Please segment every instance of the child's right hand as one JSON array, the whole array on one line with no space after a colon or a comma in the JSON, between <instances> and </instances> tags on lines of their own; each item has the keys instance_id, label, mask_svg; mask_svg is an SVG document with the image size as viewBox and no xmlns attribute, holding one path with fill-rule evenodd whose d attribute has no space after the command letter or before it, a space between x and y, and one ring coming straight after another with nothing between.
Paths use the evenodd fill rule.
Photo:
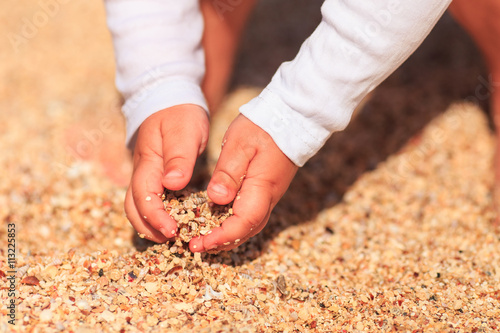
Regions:
<instances>
[{"instance_id":1,"label":"child's right hand","mask_svg":"<svg viewBox=\"0 0 500 333\"><path fill-rule=\"evenodd\" d=\"M163 187L172 190L179 190L185 187L191 178L196 159L204 150L208 140L209 122L206 110L196 105L186 104L168 108L157 112L146 119L140 126L134 152L133 163L133 175L125 199L125 211L129 220L138 233L144 234L147 239L161 243L174 236L177 231L177 224L164 209L160 196L163 192Z\"/></svg>"}]
</instances>

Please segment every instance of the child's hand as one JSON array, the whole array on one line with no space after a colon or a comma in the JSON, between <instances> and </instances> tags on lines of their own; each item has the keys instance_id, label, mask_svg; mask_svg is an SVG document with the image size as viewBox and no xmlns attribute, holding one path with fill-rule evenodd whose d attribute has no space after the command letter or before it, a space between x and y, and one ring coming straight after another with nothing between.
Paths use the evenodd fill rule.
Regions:
<instances>
[{"instance_id":1,"label":"child's hand","mask_svg":"<svg viewBox=\"0 0 500 333\"><path fill-rule=\"evenodd\" d=\"M138 233L144 234L146 238L156 242L164 242L175 235L177 228L177 224L164 209L163 203L158 195L163 193L163 187L172 190L179 190L185 187L191 178L196 159L205 148L208 140L209 125L207 112L197 105L186 104L165 109L155 113L145 120L140 127L134 153L134 170L125 200L125 211L129 220Z\"/></svg>"},{"instance_id":2,"label":"child's hand","mask_svg":"<svg viewBox=\"0 0 500 333\"><path fill-rule=\"evenodd\" d=\"M267 133L240 114L232 123L225 135L222 151L212 178L208 186L208 195L217 204L228 204L234 199L233 209L234 215L225 221L222 226L214 229L210 234L190 240L190 251L197 252L211 250L229 250L238 246L262 230L268 220L272 210L287 189L297 170L296 166L282 152Z\"/></svg>"}]
</instances>

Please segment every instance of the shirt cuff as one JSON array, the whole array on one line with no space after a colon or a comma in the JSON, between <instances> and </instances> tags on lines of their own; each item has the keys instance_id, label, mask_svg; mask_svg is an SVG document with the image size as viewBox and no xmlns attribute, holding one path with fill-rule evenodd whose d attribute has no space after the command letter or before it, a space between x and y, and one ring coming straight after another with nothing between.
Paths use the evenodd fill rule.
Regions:
<instances>
[{"instance_id":1,"label":"shirt cuff","mask_svg":"<svg viewBox=\"0 0 500 333\"><path fill-rule=\"evenodd\" d=\"M325 128L291 108L286 104L274 93L266 87L259 96L255 98L248 103L240 107L240 113L269 134L280 149L293 163L300 167L304 165L311 157L315 155L333 133ZM350 113L344 113L346 119L338 119L338 124L337 131L346 127L350 119Z\"/></svg>"},{"instance_id":2,"label":"shirt cuff","mask_svg":"<svg viewBox=\"0 0 500 333\"><path fill-rule=\"evenodd\" d=\"M132 149L135 144L134 139L137 131L143 121L153 114L161 110L178 105L187 104L194 104L200 106L208 112L208 106L200 86L196 83L185 80L181 81L177 80L166 80L168 81L159 82L135 94L128 99L122 108L126 121L126 142L128 147Z\"/></svg>"}]
</instances>

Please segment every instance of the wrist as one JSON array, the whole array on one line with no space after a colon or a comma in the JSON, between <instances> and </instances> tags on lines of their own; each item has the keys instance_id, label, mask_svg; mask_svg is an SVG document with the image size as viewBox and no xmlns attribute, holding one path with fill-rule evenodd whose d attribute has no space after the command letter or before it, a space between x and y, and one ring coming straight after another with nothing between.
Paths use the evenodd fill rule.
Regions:
<instances>
[{"instance_id":1,"label":"wrist","mask_svg":"<svg viewBox=\"0 0 500 333\"><path fill-rule=\"evenodd\" d=\"M202 91L198 84L189 81L177 80L168 80L145 88L128 98L122 109L127 122L127 136L126 141L129 148L134 147L138 129L145 120L154 114L158 112L172 107L191 104L203 109L208 117L208 108Z\"/></svg>"}]
</instances>

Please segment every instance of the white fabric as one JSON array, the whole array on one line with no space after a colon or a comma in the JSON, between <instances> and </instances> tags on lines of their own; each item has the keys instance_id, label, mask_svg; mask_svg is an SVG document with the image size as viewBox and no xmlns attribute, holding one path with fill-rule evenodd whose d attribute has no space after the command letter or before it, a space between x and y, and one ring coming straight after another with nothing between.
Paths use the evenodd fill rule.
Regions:
<instances>
[{"instance_id":1,"label":"white fabric","mask_svg":"<svg viewBox=\"0 0 500 333\"><path fill-rule=\"evenodd\" d=\"M428 34L451 1L424 0L416 1L382 1L326 0L322 8L323 20L312 35L304 43L296 58L292 61L281 65L271 82L259 96L240 108L240 112L268 133L284 153L297 165L301 166L320 149L333 132L345 129L354 110L364 97L406 60Z\"/></svg>"},{"instance_id":2,"label":"white fabric","mask_svg":"<svg viewBox=\"0 0 500 333\"><path fill-rule=\"evenodd\" d=\"M323 19L315 31L303 44L297 56L293 61L282 64L270 83L259 96L240 108L240 112L268 133L279 147L296 165L301 166L321 148L332 133L346 127L354 110L364 97L406 60L425 38L452 0L383 0L373 1L351 0L326 0L321 8ZM198 86L204 71L203 54L200 47L202 24L197 0L107 0L108 22L113 35L117 60L117 86L127 99L124 110L128 123L127 130L129 139L143 120L160 109L182 103L192 103L207 108ZM159 70L159 77L152 75L141 85L143 78ZM142 96L138 102L134 102L136 96Z\"/></svg>"},{"instance_id":3,"label":"white fabric","mask_svg":"<svg viewBox=\"0 0 500 333\"><path fill-rule=\"evenodd\" d=\"M113 38L116 62L116 86L125 98L123 110L127 123L127 142L129 143L142 122L148 117L157 111L180 104L196 104L208 111L207 104L200 87L205 71L204 54L201 43L204 26L198 0L105 0L108 26Z\"/></svg>"}]
</instances>

